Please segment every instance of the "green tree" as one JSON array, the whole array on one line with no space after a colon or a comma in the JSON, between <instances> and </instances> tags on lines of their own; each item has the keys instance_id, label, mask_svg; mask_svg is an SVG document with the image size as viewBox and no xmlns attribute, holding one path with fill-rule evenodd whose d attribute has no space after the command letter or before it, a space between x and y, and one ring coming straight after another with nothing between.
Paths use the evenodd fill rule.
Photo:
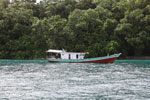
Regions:
<instances>
[{"instance_id":1,"label":"green tree","mask_svg":"<svg viewBox=\"0 0 150 100\"><path fill-rule=\"evenodd\" d=\"M96 6L93 2L93 0L79 0L76 5L76 9L86 10L90 8L91 9L97 8L96 7Z\"/></svg>"},{"instance_id":2,"label":"green tree","mask_svg":"<svg viewBox=\"0 0 150 100\"><path fill-rule=\"evenodd\" d=\"M0 9L2 9L7 8L9 4L9 0L0 0Z\"/></svg>"},{"instance_id":3,"label":"green tree","mask_svg":"<svg viewBox=\"0 0 150 100\"><path fill-rule=\"evenodd\" d=\"M46 55L41 53L44 51L45 51L50 48L58 49L62 49L64 45L64 35L63 30L66 23L66 19L59 18L61 17L59 16L53 16L49 18L45 18L41 20L35 18L32 26L32 39L34 46L34 50L38 52L37 53L35 52L36 54L35 55L40 55L39 56ZM41 55L38 54L43 54ZM39 52L40 50L40 53Z\"/></svg>"},{"instance_id":4,"label":"green tree","mask_svg":"<svg viewBox=\"0 0 150 100\"><path fill-rule=\"evenodd\" d=\"M2 20L0 20L1 25L0 26L1 31L0 32L0 42L2 45L1 49L0 51L2 52L6 52L5 55L6 53L5 57L1 56L3 58L8 57L6 58L17 58L16 56L19 51L24 51L25 53L26 49L24 49L24 48L29 48L24 45L23 46L25 47L23 48L21 48L23 47L17 44L19 44L21 40L20 40L26 33L26 35L30 35L31 31L31 27L32 21L31 23L32 14L33 14L31 10L23 9L24 8L16 9L11 6L7 8L3 11Z\"/></svg>"},{"instance_id":5,"label":"green tree","mask_svg":"<svg viewBox=\"0 0 150 100\"><path fill-rule=\"evenodd\" d=\"M119 51L120 44L116 41L113 40L111 41L106 45L105 50L106 53L111 54L118 53Z\"/></svg>"},{"instance_id":6,"label":"green tree","mask_svg":"<svg viewBox=\"0 0 150 100\"><path fill-rule=\"evenodd\" d=\"M49 0L47 3L48 6L46 8L45 14L50 17L52 16L59 15L64 18L67 18L69 16L70 12L72 12L75 8L76 1L74 0L56 0L58 1L54 0Z\"/></svg>"},{"instance_id":7,"label":"green tree","mask_svg":"<svg viewBox=\"0 0 150 100\"><path fill-rule=\"evenodd\" d=\"M45 51L50 48L57 49L61 49L63 48L69 51L85 51L90 53L87 57L99 56L103 56L108 53L112 54L113 53L122 52L122 56L135 56L150 55L150 46L149 48L150 40L150 0L77 0L44 0L47 2L42 4L37 4L26 2L17 2L9 5L8 0L0 0L0 58L12 58L25 59L42 58L46 56Z\"/></svg>"},{"instance_id":8,"label":"green tree","mask_svg":"<svg viewBox=\"0 0 150 100\"><path fill-rule=\"evenodd\" d=\"M106 35L107 33L107 40L110 40L115 39L114 31L117 25L118 25L118 21L114 19L106 19L106 21L104 23L103 28L105 32Z\"/></svg>"},{"instance_id":9,"label":"green tree","mask_svg":"<svg viewBox=\"0 0 150 100\"><path fill-rule=\"evenodd\" d=\"M70 14L68 22L68 25L73 34L72 44L75 45L83 45L81 46L77 46L78 48L74 49L77 51L86 50L89 45L94 43L96 42L100 42L100 38L104 38L99 36L103 36L102 29L102 22L99 18L99 17L98 13L94 10L93 9L83 10L76 9L75 11ZM80 47L82 48L79 48Z\"/></svg>"}]
</instances>

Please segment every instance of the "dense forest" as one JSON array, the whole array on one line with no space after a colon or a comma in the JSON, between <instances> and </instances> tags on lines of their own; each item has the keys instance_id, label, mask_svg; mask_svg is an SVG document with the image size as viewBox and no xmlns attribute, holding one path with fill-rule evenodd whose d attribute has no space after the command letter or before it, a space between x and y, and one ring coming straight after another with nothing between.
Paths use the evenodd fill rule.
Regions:
<instances>
[{"instance_id":1,"label":"dense forest","mask_svg":"<svg viewBox=\"0 0 150 100\"><path fill-rule=\"evenodd\" d=\"M8 0L0 0L0 59L28 59L45 58L47 54L45 51L49 49L64 49L68 51L74 51L87 52L91 53L86 57L92 57L103 56L108 53L110 54L122 52L122 57L131 56L150 56L150 0L47 0L41 4L35 4L31 2L16 2L10 5Z\"/></svg>"}]
</instances>

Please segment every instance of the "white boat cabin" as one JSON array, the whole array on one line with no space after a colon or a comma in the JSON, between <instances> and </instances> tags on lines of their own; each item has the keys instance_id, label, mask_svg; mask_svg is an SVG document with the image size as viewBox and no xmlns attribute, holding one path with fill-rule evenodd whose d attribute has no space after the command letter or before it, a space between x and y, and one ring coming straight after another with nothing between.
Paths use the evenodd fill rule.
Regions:
<instances>
[{"instance_id":1,"label":"white boat cabin","mask_svg":"<svg viewBox=\"0 0 150 100\"><path fill-rule=\"evenodd\" d=\"M51 53L51 54L50 58L63 59L84 59L85 54L89 54L88 53L82 52L67 52L64 50L58 50L57 50L50 49L45 52Z\"/></svg>"}]
</instances>

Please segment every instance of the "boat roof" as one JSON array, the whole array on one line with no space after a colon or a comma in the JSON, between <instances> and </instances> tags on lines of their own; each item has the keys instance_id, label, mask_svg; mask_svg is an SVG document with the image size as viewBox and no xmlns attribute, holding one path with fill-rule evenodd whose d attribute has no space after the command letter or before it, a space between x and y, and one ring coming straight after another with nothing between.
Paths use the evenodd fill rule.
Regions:
<instances>
[{"instance_id":1,"label":"boat roof","mask_svg":"<svg viewBox=\"0 0 150 100\"><path fill-rule=\"evenodd\" d=\"M61 53L65 51L63 50L58 50L50 49L45 52L57 53Z\"/></svg>"},{"instance_id":2,"label":"boat roof","mask_svg":"<svg viewBox=\"0 0 150 100\"><path fill-rule=\"evenodd\" d=\"M77 53L80 54L78 53L83 54L88 54L88 52L67 52L63 49L64 50L60 50L50 49L45 52L54 53L64 53L62 52L69 53Z\"/></svg>"}]
</instances>

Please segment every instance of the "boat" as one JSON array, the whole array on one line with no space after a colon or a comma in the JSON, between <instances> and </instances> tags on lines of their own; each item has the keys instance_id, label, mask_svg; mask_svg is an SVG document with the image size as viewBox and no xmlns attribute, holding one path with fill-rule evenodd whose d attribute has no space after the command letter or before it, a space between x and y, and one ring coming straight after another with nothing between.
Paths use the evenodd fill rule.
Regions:
<instances>
[{"instance_id":1,"label":"boat","mask_svg":"<svg viewBox=\"0 0 150 100\"><path fill-rule=\"evenodd\" d=\"M86 52L67 52L64 50L58 50L50 49L45 52L52 54L51 55L49 58L48 56L48 62L63 63L112 63L117 59L118 59L121 54L121 53L110 55L109 55L102 57L88 58L84 58L85 55L90 53Z\"/></svg>"}]
</instances>

